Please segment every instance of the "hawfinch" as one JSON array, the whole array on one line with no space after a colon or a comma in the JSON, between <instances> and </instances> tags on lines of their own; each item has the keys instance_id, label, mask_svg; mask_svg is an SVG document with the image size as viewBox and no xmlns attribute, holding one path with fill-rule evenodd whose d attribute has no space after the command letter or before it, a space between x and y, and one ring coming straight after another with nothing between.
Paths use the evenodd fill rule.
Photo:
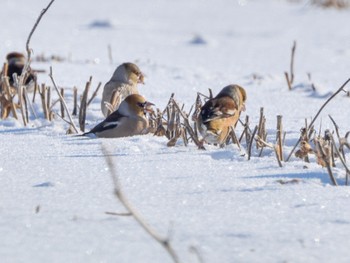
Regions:
<instances>
[{"instance_id":1,"label":"hawfinch","mask_svg":"<svg viewBox=\"0 0 350 263\"><path fill-rule=\"evenodd\" d=\"M104 121L100 123L91 130L83 135L94 134L98 137L103 138L111 138L126 137L135 135L139 135L148 133L149 122L146 116L146 112L152 112L151 106L155 104L146 101L144 97L138 94L132 94L127 97L124 101L122 101L117 111L114 112L107 117Z\"/></svg>"},{"instance_id":2,"label":"hawfinch","mask_svg":"<svg viewBox=\"0 0 350 263\"><path fill-rule=\"evenodd\" d=\"M137 84L140 83L144 84L144 76L138 67L138 66L132 63L124 63L117 67L117 68L114 72L112 78L105 84L102 96L101 107L102 113L106 118L109 112L109 108L107 105L111 104L117 110L120 104L128 95L135 94L139 94L137 87ZM115 102L111 102L116 91L118 93L119 99Z\"/></svg>"},{"instance_id":3,"label":"hawfinch","mask_svg":"<svg viewBox=\"0 0 350 263\"><path fill-rule=\"evenodd\" d=\"M245 90L241 87L237 85L230 85L223 88L217 96L213 98L208 100L202 107L199 115L197 120L198 124L198 129L202 136L204 141L215 144L223 145L225 142L230 132L230 127L234 128L239 118L241 111L245 109L246 94Z\"/></svg>"},{"instance_id":4,"label":"hawfinch","mask_svg":"<svg viewBox=\"0 0 350 263\"><path fill-rule=\"evenodd\" d=\"M9 78L9 82L12 87L14 85L14 81L13 74L16 73L18 77L20 77L22 73L22 71L26 62L25 56L21 53L17 52L12 52L7 54L6 58L8 66L7 71L7 75ZM29 86L33 83L34 85L35 74L29 67L29 74L26 78L24 83Z\"/></svg>"}]
</instances>

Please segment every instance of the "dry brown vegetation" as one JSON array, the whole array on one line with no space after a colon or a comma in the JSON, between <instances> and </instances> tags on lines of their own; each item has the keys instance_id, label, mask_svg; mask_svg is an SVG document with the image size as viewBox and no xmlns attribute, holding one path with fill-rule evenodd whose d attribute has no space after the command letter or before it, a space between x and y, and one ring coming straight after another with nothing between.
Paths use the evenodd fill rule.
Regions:
<instances>
[{"instance_id":1,"label":"dry brown vegetation","mask_svg":"<svg viewBox=\"0 0 350 263\"><path fill-rule=\"evenodd\" d=\"M312 0L311 3L315 5L321 6L327 8L335 8L340 9L349 7L349 1L347 0Z\"/></svg>"}]
</instances>

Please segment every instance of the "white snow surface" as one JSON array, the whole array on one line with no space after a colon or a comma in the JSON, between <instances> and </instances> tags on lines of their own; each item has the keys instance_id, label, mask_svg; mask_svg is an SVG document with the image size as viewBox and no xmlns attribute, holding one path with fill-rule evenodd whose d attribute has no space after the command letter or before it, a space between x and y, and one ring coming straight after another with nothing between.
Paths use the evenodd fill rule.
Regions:
<instances>
[{"instance_id":1,"label":"white snow surface","mask_svg":"<svg viewBox=\"0 0 350 263\"><path fill-rule=\"evenodd\" d=\"M58 118L53 122L45 121L37 98L38 120L32 116L28 126L24 128L21 121L11 118L0 121L1 150L0 175L0 262L173 262L165 250L145 233L133 218L109 215L104 212L126 212L113 193L113 186L108 166L101 150L103 144L108 150L116 166L123 192L147 223L162 236L167 237L170 229L171 243L182 262L199 262L189 247L195 246L205 262L349 262L350 218L350 188L344 185L345 171L339 160L333 171L341 187L332 187L327 171L314 162L307 164L294 157L279 168L273 151L266 149L260 158L254 147L250 162L234 144L223 148L207 145L204 152L191 143L186 148L181 140L172 149L166 146L167 138L148 135L116 139L94 139L65 135L69 125ZM130 0L126 1L56 0L42 19L29 44L35 55L58 55L70 60L62 62L33 62L32 68L47 70L38 76L40 83L52 85L47 73L52 65L55 80L60 87L65 87L68 105L72 109L72 88L76 85L81 93L89 76L93 76L92 89L101 81L104 86L118 65L127 61L136 62L148 78L139 91L162 110L172 93L188 112L198 92L207 94L210 87L217 94L226 84L237 83L246 89L248 98L242 120L249 115L252 128L258 123L260 107L264 106L269 143L275 140L277 115L283 115L283 127L286 132L285 155L289 153L298 139L306 118L310 121L324 102L349 78L350 44L350 10L321 9L304 1L296 2L269 0L219 0L213 1L191 0ZM27 37L42 9L49 3L45 0L3 0L0 11L1 59L10 51L24 51ZM322 130L334 128L327 115L335 119L343 136L350 128L350 98L341 93L328 104L316 122L317 131L322 120ZM295 39L297 43L295 62L295 88L289 92L283 72L289 70L291 47ZM104 118L100 110L101 91L88 110L87 125L90 129ZM297 184L279 184L278 180L301 179ZM311 75L317 91L312 91L307 72ZM112 48L113 64L108 59L108 44ZM237 134L241 134L243 126L237 125Z\"/></svg>"}]
</instances>

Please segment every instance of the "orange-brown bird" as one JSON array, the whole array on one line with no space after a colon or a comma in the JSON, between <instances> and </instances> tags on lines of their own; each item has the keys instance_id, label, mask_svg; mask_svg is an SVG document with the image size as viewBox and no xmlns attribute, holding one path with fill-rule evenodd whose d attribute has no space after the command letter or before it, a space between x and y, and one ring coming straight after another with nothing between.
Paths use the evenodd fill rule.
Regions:
<instances>
[{"instance_id":1,"label":"orange-brown bird","mask_svg":"<svg viewBox=\"0 0 350 263\"><path fill-rule=\"evenodd\" d=\"M223 88L216 97L208 100L202 107L199 116L197 120L198 125L198 129L202 136L204 141L215 144L223 145L225 142L230 132L231 127L234 128L240 116L241 112L245 110L246 92L243 88L237 85L230 85Z\"/></svg>"},{"instance_id":2,"label":"orange-brown bird","mask_svg":"<svg viewBox=\"0 0 350 263\"><path fill-rule=\"evenodd\" d=\"M112 138L125 137L144 134L148 133L149 122L146 117L146 113L152 111L151 106L155 104L149 102L142 96L138 94L132 94L127 97L124 101L122 101L117 111L114 112L107 117L104 121L100 123L96 126L90 131L82 135L94 134L98 137L105 138Z\"/></svg>"},{"instance_id":3,"label":"orange-brown bird","mask_svg":"<svg viewBox=\"0 0 350 263\"><path fill-rule=\"evenodd\" d=\"M105 117L107 117L110 108L118 109L120 104L128 95L135 94L139 94L137 86L139 83L144 84L144 74L140 70L138 66L133 63L124 63L117 67L117 68L114 72L112 78L105 84L102 96L101 107L102 112ZM112 97L115 92L119 92L117 101L112 102Z\"/></svg>"}]
</instances>

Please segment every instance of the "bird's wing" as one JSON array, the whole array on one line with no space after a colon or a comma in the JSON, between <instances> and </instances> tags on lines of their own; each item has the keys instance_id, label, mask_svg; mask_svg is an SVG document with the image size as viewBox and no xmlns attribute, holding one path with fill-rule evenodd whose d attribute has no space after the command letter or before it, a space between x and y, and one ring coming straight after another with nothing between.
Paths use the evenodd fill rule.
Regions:
<instances>
[{"instance_id":1,"label":"bird's wing","mask_svg":"<svg viewBox=\"0 0 350 263\"><path fill-rule=\"evenodd\" d=\"M111 129L116 128L125 118L129 118L128 117L122 114L121 114L117 111L116 111L111 114L102 122L95 126L93 129L83 135L94 133L94 134L105 131Z\"/></svg>"},{"instance_id":2,"label":"bird's wing","mask_svg":"<svg viewBox=\"0 0 350 263\"><path fill-rule=\"evenodd\" d=\"M232 99L225 97L227 98L223 98L216 100L211 100L206 103L202 108L201 114L203 122L207 122L218 119L226 118L234 116L237 112L237 108L235 103Z\"/></svg>"}]
</instances>

